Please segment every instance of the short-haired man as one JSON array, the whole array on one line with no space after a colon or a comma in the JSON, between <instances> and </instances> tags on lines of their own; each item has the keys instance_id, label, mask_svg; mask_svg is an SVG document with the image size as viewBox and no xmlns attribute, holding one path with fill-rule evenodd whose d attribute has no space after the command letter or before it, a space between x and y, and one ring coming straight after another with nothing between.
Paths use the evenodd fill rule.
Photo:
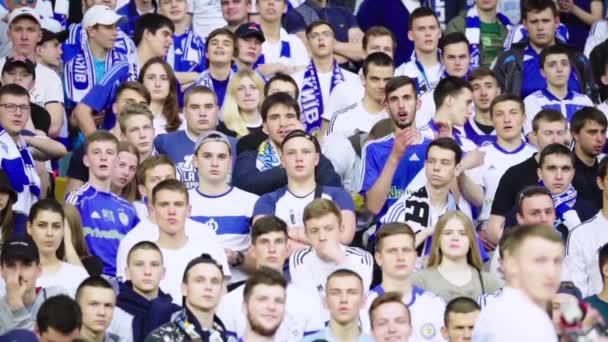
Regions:
<instances>
[{"instance_id":1,"label":"short-haired man","mask_svg":"<svg viewBox=\"0 0 608 342\"><path fill-rule=\"evenodd\" d=\"M263 140L257 139L252 139L251 146L241 150L237 157L232 179L234 185L246 191L260 195L272 192L287 185L287 174L285 169L281 167L281 156L280 149L284 142L285 137L291 132L302 127L300 119L300 108L296 99L284 92L279 92L265 98L261 108L261 114L264 130L267 134ZM318 165L315 169L314 180L318 185L341 187L340 177L336 174L330 161L318 151L319 155Z\"/></svg>"},{"instance_id":2,"label":"short-haired man","mask_svg":"<svg viewBox=\"0 0 608 342\"><path fill-rule=\"evenodd\" d=\"M460 211L471 217L471 208L465 200L454 195L450 188L454 179L458 176L461 171L462 150L455 140L450 138L438 138L428 145L424 160L427 184L412 194L400 197L389 209L381 221L384 224L395 222L407 223L416 235L416 248L422 244L429 245L423 249L430 252L430 238L435 230L435 225L441 215L453 211Z\"/></svg>"},{"instance_id":3,"label":"short-haired man","mask_svg":"<svg viewBox=\"0 0 608 342\"><path fill-rule=\"evenodd\" d=\"M221 264L225 276L229 278L231 274L227 261L226 254L214 233L206 231L193 232L185 229L188 215L189 217L191 210L188 192L185 186L180 181L169 179L159 183L153 190L150 205L150 213L158 227L158 236L156 243L162 252L164 262L172 267L166 268L166 274L161 282L160 286L163 291L171 295L173 302L177 304L181 303L181 290L180 275L183 275L188 261L198 256L203 252L209 254ZM148 240L153 234L148 232ZM201 229L211 229L206 227Z\"/></svg>"},{"instance_id":4,"label":"short-haired man","mask_svg":"<svg viewBox=\"0 0 608 342\"><path fill-rule=\"evenodd\" d=\"M608 276L608 271L606 268L608 261L608 244L603 244L605 245L601 246L597 253L599 270L602 282L602 286L601 291L594 293L583 299L588 303L594 308L599 311L605 322L608 318L608 304L606 299L608 292L608 284L607 280Z\"/></svg>"},{"instance_id":5,"label":"short-haired man","mask_svg":"<svg viewBox=\"0 0 608 342\"><path fill-rule=\"evenodd\" d=\"M165 274L165 267L162 252L155 243L148 241L141 241L131 248L127 257L127 265L125 271L127 281L121 283L117 298L115 316L120 320L133 328L133 341L143 341L148 334L161 325L169 322L173 313L181 308L172 302L171 296L161 291L159 287L161 281Z\"/></svg>"},{"instance_id":6,"label":"short-haired man","mask_svg":"<svg viewBox=\"0 0 608 342\"><path fill-rule=\"evenodd\" d=\"M247 325L242 340L248 342L262 341L264 340L273 341L284 318L286 308L287 282L282 273L273 268L262 267L251 275L244 286L243 295L244 301L240 304L247 318Z\"/></svg>"},{"instance_id":7,"label":"short-haired man","mask_svg":"<svg viewBox=\"0 0 608 342\"><path fill-rule=\"evenodd\" d=\"M526 126L524 124L524 133L532 143L535 143L534 136L529 136L532 131L532 121L537 114L543 109L552 108L560 111L570 123L574 113L586 106L593 106L593 103L588 96L572 90L568 88L568 78L570 74L571 64L567 48L561 45L552 45L543 49L540 54L540 59L541 73L546 80L547 86L528 95L524 100L527 118Z\"/></svg>"},{"instance_id":8,"label":"short-haired man","mask_svg":"<svg viewBox=\"0 0 608 342\"><path fill-rule=\"evenodd\" d=\"M207 132L213 131L217 128L219 112L217 96L212 89L204 86L194 86L187 90L184 99L185 104L184 109L184 114L186 122L186 127L185 129L157 136L154 142L155 147L159 154L165 154L176 164L179 179L185 184L188 189L195 189L198 185L198 175L195 168L193 151L196 142L198 138ZM231 144L236 145L236 139L230 137Z\"/></svg>"},{"instance_id":9,"label":"short-haired man","mask_svg":"<svg viewBox=\"0 0 608 342\"><path fill-rule=\"evenodd\" d=\"M36 319L36 327L35 331L40 342L67 341L71 341L79 337L82 323L82 315L81 310L77 302L67 295L56 295L45 300L38 312Z\"/></svg>"},{"instance_id":10,"label":"short-haired man","mask_svg":"<svg viewBox=\"0 0 608 342\"><path fill-rule=\"evenodd\" d=\"M598 167L602 152L606 145L606 133L608 121L605 115L598 109L591 107L585 107L574 114L570 123L570 131L575 144L574 148L575 158L575 176L573 182L574 187L578 191L580 196L600 208L602 201L602 192L595 180L598 176Z\"/></svg>"},{"instance_id":11,"label":"short-haired man","mask_svg":"<svg viewBox=\"0 0 608 342\"><path fill-rule=\"evenodd\" d=\"M509 211L519 202L518 193L528 186L533 186L537 185L539 180L537 170L540 153L536 152L529 158L520 163L509 168L500 179L496 193L501 194L500 196L495 196L488 222L488 230L491 231L501 230ZM545 109L538 113L532 122L532 130L538 145L540 151L550 144L565 144L567 135L567 122L564 116L559 111L552 109Z\"/></svg>"},{"instance_id":12,"label":"short-haired man","mask_svg":"<svg viewBox=\"0 0 608 342\"><path fill-rule=\"evenodd\" d=\"M217 100L217 105L221 107L226 94L229 82L233 74L232 67L232 59L238 56L237 44L237 40L234 34L229 30L225 28L219 28L211 32L207 38L205 44L208 66L206 70L201 73L195 81L195 85L200 86L204 86L210 89L216 94Z\"/></svg>"},{"instance_id":13,"label":"short-haired man","mask_svg":"<svg viewBox=\"0 0 608 342\"><path fill-rule=\"evenodd\" d=\"M372 281L373 263L372 257L368 252L356 247L351 247L343 243L344 230L341 226L341 214L339 209L333 201L324 198L320 198L313 201L305 207L303 217L306 243L311 245L294 252L290 257L289 264L291 279L296 286L301 286L312 291L317 290L319 295L323 295L327 277L335 270L345 268L356 272L362 279L365 291L370 287ZM305 240L300 238L295 241ZM294 239L291 233L290 238Z\"/></svg>"},{"instance_id":14,"label":"short-haired man","mask_svg":"<svg viewBox=\"0 0 608 342\"><path fill-rule=\"evenodd\" d=\"M76 295L76 299L82 311L82 316L81 337L87 340L94 341L121 341L121 336L110 331L110 326L113 320L116 303L116 293L113 287L107 280L100 276L91 276L83 281L79 286Z\"/></svg>"},{"instance_id":15,"label":"short-haired man","mask_svg":"<svg viewBox=\"0 0 608 342\"><path fill-rule=\"evenodd\" d=\"M97 130L97 122L101 122L101 128L110 129L115 126L116 118L116 112L112 110L112 105L115 101L117 92L123 82L135 80L138 76L139 70L146 62L155 57L165 57L173 42L172 37L174 30L174 24L167 18L157 13L148 13L141 16L136 23L134 40L137 46L137 54L135 60L118 63L106 71L106 76L96 83L76 106L72 113L73 118L82 132L87 135ZM102 113L103 113L94 117L94 113Z\"/></svg>"},{"instance_id":16,"label":"short-haired man","mask_svg":"<svg viewBox=\"0 0 608 342\"><path fill-rule=\"evenodd\" d=\"M523 141L521 131L526 118L522 101L518 97L508 94L503 94L494 99L490 108L491 118L497 132L497 141L490 145L482 146L479 150L485 154L481 165L467 172L462 172L458 178L460 189L465 197L472 205L483 208L477 219L485 225L490 216L491 208L500 179L508 168L521 162L533 155L535 149ZM487 234L490 241L496 243L500 235L496 232L491 232L497 235ZM470 182L469 173L474 181Z\"/></svg>"},{"instance_id":17,"label":"short-haired man","mask_svg":"<svg viewBox=\"0 0 608 342\"><path fill-rule=\"evenodd\" d=\"M154 143L155 132L152 112L150 110L148 105L139 103L127 104L120 113L118 121L122 140L130 143L136 148L140 164L148 158L157 154L154 148Z\"/></svg>"},{"instance_id":18,"label":"short-haired man","mask_svg":"<svg viewBox=\"0 0 608 342\"><path fill-rule=\"evenodd\" d=\"M250 224L253 215L254 207L259 196L247 192L232 186L227 182L233 158L232 147L226 135L216 131L211 131L202 135L196 142L194 152L194 164L198 173L199 184L197 188L189 190L189 196L192 203L191 218L196 221L210 225L218 236L226 253L231 269L232 276L230 280L230 284L241 282L246 279L245 266L247 251L249 246Z\"/></svg>"},{"instance_id":19,"label":"short-haired man","mask_svg":"<svg viewBox=\"0 0 608 342\"><path fill-rule=\"evenodd\" d=\"M64 64L64 72L66 83L66 97L68 101L66 107L70 109L76 106L97 83L101 82L107 72L115 65L127 61L127 56L121 53L115 45L115 41L118 36L118 23L122 17L109 7L104 5L95 5L86 10L81 24L86 33L87 41L83 43L83 49Z\"/></svg>"},{"instance_id":20,"label":"short-haired man","mask_svg":"<svg viewBox=\"0 0 608 342\"><path fill-rule=\"evenodd\" d=\"M166 155L162 154L161 155L153 156L145 160L139 165L136 173L136 177L138 186L138 190L141 201L132 202L134 207L140 220L148 219L149 216L148 205L153 189L157 184L166 179L176 179L176 170L175 165ZM118 256L122 255L120 247L119 248Z\"/></svg>"},{"instance_id":21,"label":"short-haired man","mask_svg":"<svg viewBox=\"0 0 608 342\"><path fill-rule=\"evenodd\" d=\"M466 297L458 297L451 300L446 307L444 317L444 326L441 330L442 336L449 342L458 342L471 341L476 320L480 313L481 309L479 305L473 299Z\"/></svg>"},{"instance_id":22,"label":"short-haired man","mask_svg":"<svg viewBox=\"0 0 608 342\"><path fill-rule=\"evenodd\" d=\"M392 204L404 193L412 193L422 187L426 182L424 175L424 158L429 140L424 138L416 129L415 125L418 103L417 87L415 81L405 76L399 76L388 81L385 90L387 110L394 125L394 132L390 135L367 143L363 149L362 159L363 163L362 169L361 194L365 197L366 208L381 219Z\"/></svg>"},{"instance_id":23,"label":"short-haired man","mask_svg":"<svg viewBox=\"0 0 608 342\"><path fill-rule=\"evenodd\" d=\"M419 7L412 12L408 22L408 31L407 36L414 44L414 52L411 59L407 62L400 65L395 71L395 75L400 76L407 76L415 80L419 94L423 94L434 89L437 84L444 74L444 69L439 58L438 44L442 34L438 18L435 12L430 7Z\"/></svg>"},{"instance_id":24,"label":"short-haired man","mask_svg":"<svg viewBox=\"0 0 608 342\"><path fill-rule=\"evenodd\" d=\"M318 340L329 340L333 339L340 341L353 340L363 342L374 341L373 337L363 331L359 324L359 311L364 308L366 289L362 277L357 273L348 269L339 269L332 272L327 278L324 290L318 289L325 294L323 301L325 306L329 311L330 319L326 328L314 334L305 337L302 342L310 342Z\"/></svg>"},{"instance_id":25,"label":"short-haired man","mask_svg":"<svg viewBox=\"0 0 608 342\"><path fill-rule=\"evenodd\" d=\"M103 274L116 277L116 257L120 240L134 227L138 224L139 220L133 207L129 202L110 191L112 170L116 166L118 151L118 142L115 136L106 131L98 131L88 136L85 145L85 154L83 158L85 164L89 169L89 180L82 187L66 195L66 203L73 204L80 212L83 224L85 239L92 254L101 258L104 264Z\"/></svg>"},{"instance_id":26,"label":"short-haired man","mask_svg":"<svg viewBox=\"0 0 608 342\"><path fill-rule=\"evenodd\" d=\"M380 52L376 52L367 56L363 63L361 81L365 89L362 99L351 97L352 104L344 108L331 113L326 110L323 114L323 124L321 130L321 136L338 132L343 135L350 136L358 131L368 133L377 122L388 117L385 107L385 88L386 84L393 76L395 68L392 59L384 53Z\"/></svg>"},{"instance_id":27,"label":"short-haired man","mask_svg":"<svg viewBox=\"0 0 608 342\"><path fill-rule=\"evenodd\" d=\"M538 90L546 88L546 81L541 74L541 68L539 55L542 49L555 44L564 45L560 40L556 39L555 35L559 22L559 13L554 0L528 0L522 4L522 21L529 34L528 40L518 44L514 44L510 49L500 54L497 58L494 68L498 82L503 92L519 96L523 98ZM569 50L569 56L572 62L571 72L568 76L568 90L586 94L592 99L596 99L596 86L593 79L590 63L580 51Z\"/></svg>"},{"instance_id":28,"label":"short-haired man","mask_svg":"<svg viewBox=\"0 0 608 342\"><path fill-rule=\"evenodd\" d=\"M234 33L236 38L238 55L232 67L233 71L236 71L247 68L257 70L257 62L261 55L262 51L262 45L265 40L264 34L259 24L251 22L247 22L237 27ZM249 0L224 0L223 3L226 2L249 2Z\"/></svg>"},{"instance_id":29,"label":"short-haired man","mask_svg":"<svg viewBox=\"0 0 608 342\"><path fill-rule=\"evenodd\" d=\"M36 288L36 282L42 271L37 247L33 240L27 236L12 238L4 242L0 256L0 272L6 288L6 294L0 298L0 335L14 329L26 329L34 332L37 315L41 306L47 298L61 294L67 294L66 290L60 287Z\"/></svg>"},{"instance_id":30,"label":"short-haired man","mask_svg":"<svg viewBox=\"0 0 608 342\"><path fill-rule=\"evenodd\" d=\"M415 235L408 225L401 223L389 223L382 228L376 236L376 243L375 260L382 272L382 282L370 290L367 296L367 306L384 293L397 292L401 295L401 301L407 305L410 313L412 330L412 340L417 341L431 340L436 341L444 341L440 334L445 306L445 302L439 297L432 293L413 285L412 278L416 263L417 255L415 244ZM367 329L371 320L373 330L373 317L362 316L363 328Z\"/></svg>"},{"instance_id":31,"label":"short-haired man","mask_svg":"<svg viewBox=\"0 0 608 342\"><path fill-rule=\"evenodd\" d=\"M375 340L379 342L387 342L391 341L398 342L407 342L412 334L411 317L410 311L408 307L402 300L402 296L400 292L389 292L381 295L374 299L370 306L368 313L370 321L371 332Z\"/></svg>"},{"instance_id":32,"label":"short-haired man","mask_svg":"<svg viewBox=\"0 0 608 342\"><path fill-rule=\"evenodd\" d=\"M236 33L239 27L249 22L249 14L252 8L252 0L221 0L221 6L222 16L227 23L226 27L233 32L238 36Z\"/></svg>"},{"instance_id":33,"label":"short-haired man","mask_svg":"<svg viewBox=\"0 0 608 342\"><path fill-rule=\"evenodd\" d=\"M144 339L147 342L181 341L188 340L228 341L224 325L215 314L226 285L222 266L206 253L190 260L185 268L181 283L181 293L183 297L183 309L171 316L171 321L159 327Z\"/></svg>"},{"instance_id":34,"label":"short-haired man","mask_svg":"<svg viewBox=\"0 0 608 342\"><path fill-rule=\"evenodd\" d=\"M275 335L284 341L297 342L305 336L320 330L323 325L321 314L321 302L318 297L316 290L306 290L289 282L286 287L287 297L285 304L285 317ZM269 215L256 220L251 229L251 242L250 251L254 261L256 269L270 268L282 273L284 264L288 257L288 236L286 223L276 216ZM216 313L224 324L229 335L241 338L245 335L247 324L247 318L244 312L233 310L244 302L244 284L232 290L224 296Z\"/></svg>"},{"instance_id":35,"label":"short-haired man","mask_svg":"<svg viewBox=\"0 0 608 342\"><path fill-rule=\"evenodd\" d=\"M482 146L496 141L496 131L491 119L490 108L492 102L501 92L496 79L494 72L490 69L483 67L474 70L469 74L467 79L473 90L474 115L469 118L463 127L464 135L478 146Z\"/></svg>"},{"instance_id":36,"label":"short-haired man","mask_svg":"<svg viewBox=\"0 0 608 342\"><path fill-rule=\"evenodd\" d=\"M584 296L589 296L601 291L603 287L603 277L598 266L597 251L608 242L608 236L602 228L606 226L608 214L608 159L603 159L599 166L596 181L598 185L602 190L603 200L601 210L590 220L580 225L571 232L568 239L566 260L568 271L572 276L572 280L581 291Z\"/></svg>"},{"instance_id":37,"label":"short-haired man","mask_svg":"<svg viewBox=\"0 0 608 342\"><path fill-rule=\"evenodd\" d=\"M465 33L471 46L471 52L472 56L470 65L472 70L474 70L481 66L486 67L490 67L494 60L503 50L503 43L509 32L512 26L510 21L504 14L497 12L498 0L485 1L479 0L475 0L473 6L465 12L463 11L460 15L449 22L446 29L446 33L459 32Z\"/></svg>"},{"instance_id":38,"label":"short-haired man","mask_svg":"<svg viewBox=\"0 0 608 342\"><path fill-rule=\"evenodd\" d=\"M476 321L472 340L491 340L498 339L507 341L557 341L557 334L554 326L546 311L548 305L559 287L564 255L564 246L560 235L551 226L541 225L515 227L510 233L511 245L508 255L503 261L503 265L506 269L516 280L503 289L499 298L483 310ZM510 317L506 321L503 317Z\"/></svg>"},{"instance_id":39,"label":"short-haired man","mask_svg":"<svg viewBox=\"0 0 608 342\"><path fill-rule=\"evenodd\" d=\"M310 24L306 29L306 39L311 51L311 59L305 70L294 73L292 77L296 80L301 94L300 103L303 117L304 129L308 132L318 136L322 121L322 116L325 114L331 93L338 84L343 83L356 86L358 82L357 78L355 74L340 67L334 55L334 46L336 42L336 32L334 27L326 21L322 20L318 20Z\"/></svg>"}]
</instances>

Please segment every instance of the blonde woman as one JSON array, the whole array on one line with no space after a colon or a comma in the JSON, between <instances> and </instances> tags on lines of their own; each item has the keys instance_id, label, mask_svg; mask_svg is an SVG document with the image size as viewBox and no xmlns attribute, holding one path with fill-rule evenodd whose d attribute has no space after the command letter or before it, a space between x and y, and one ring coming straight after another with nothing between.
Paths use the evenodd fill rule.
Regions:
<instances>
[{"instance_id":1,"label":"blonde woman","mask_svg":"<svg viewBox=\"0 0 608 342\"><path fill-rule=\"evenodd\" d=\"M239 71L231 78L222 108L221 120L227 129L226 130L229 134L239 138L250 133L261 131L262 127L262 119L260 113L260 107L263 100L264 82L260 75L256 72L250 69L244 69Z\"/></svg>"},{"instance_id":2,"label":"blonde woman","mask_svg":"<svg viewBox=\"0 0 608 342\"><path fill-rule=\"evenodd\" d=\"M478 246L477 240L471 220L461 212L456 211L447 213L440 217L435 227L427 268L414 274L413 279L414 285L436 294L447 302L454 298L463 296L475 299L482 294L494 292L500 288L499 282L492 274L482 271L483 265Z\"/></svg>"}]
</instances>

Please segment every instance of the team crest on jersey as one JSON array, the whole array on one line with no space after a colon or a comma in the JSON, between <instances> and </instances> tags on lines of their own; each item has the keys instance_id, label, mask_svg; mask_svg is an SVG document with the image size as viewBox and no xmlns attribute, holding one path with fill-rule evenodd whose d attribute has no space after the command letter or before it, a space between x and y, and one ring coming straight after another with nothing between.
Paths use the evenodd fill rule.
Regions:
<instances>
[{"instance_id":1,"label":"team crest on jersey","mask_svg":"<svg viewBox=\"0 0 608 342\"><path fill-rule=\"evenodd\" d=\"M115 219L114 214L112 211L103 209L102 212L103 219L106 221L115 222Z\"/></svg>"},{"instance_id":2,"label":"team crest on jersey","mask_svg":"<svg viewBox=\"0 0 608 342\"><path fill-rule=\"evenodd\" d=\"M431 323L425 323L420 329L420 335L424 338L429 340L435 337L437 333L435 326Z\"/></svg>"},{"instance_id":3,"label":"team crest on jersey","mask_svg":"<svg viewBox=\"0 0 608 342\"><path fill-rule=\"evenodd\" d=\"M127 214L123 212L121 212L118 214L120 222L125 226L127 226L129 222L129 218Z\"/></svg>"},{"instance_id":4,"label":"team crest on jersey","mask_svg":"<svg viewBox=\"0 0 608 342\"><path fill-rule=\"evenodd\" d=\"M217 232L219 225L217 221L216 221L212 218L205 223L208 225L213 229L213 231Z\"/></svg>"}]
</instances>

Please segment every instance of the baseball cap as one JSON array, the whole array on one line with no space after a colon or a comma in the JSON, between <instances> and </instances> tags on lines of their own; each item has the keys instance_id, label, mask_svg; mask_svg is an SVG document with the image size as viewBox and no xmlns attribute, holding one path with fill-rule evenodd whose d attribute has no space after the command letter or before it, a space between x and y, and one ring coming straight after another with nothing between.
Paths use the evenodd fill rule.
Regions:
<instances>
[{"instance_id":1,"label":"baseball cap","mask_svg":"<svg viewBox=\"0 0 608 342\"><path fill-rule=\"evenodd\" d=\"M109 7L104 5L95 5L88 9L84 15L82 22L83 27L86 28L99 24L104 25L111 25L115 24L123 19L123 17L119 15L113 10Z\"/></svg>"},{"instance_id":2,"label":"baseball cap","mask_svg":"<svg viewBox=\"0 0 608 342\"><path fill-rule=\"evenodd\" d=\"M68 39L69 34L69 30L63 30L58 32L54 32L43 27L42 32L42 38L38 45L41 45L46 42L51 40L56 39L61 43Z\"/></svg>"},{"instance_id":3,"label":"baseball cap","mask_svg":"<svg viewBox=\"0 0 608 342\"><path fill-rule=\"evenodd\" d=\"M9 239L3 244L2 249L0 256L0 262L11 259L23 259L29 261L39 261L39 254L38 249L34 241L30 237L26 236L22 236L18 237L13 237Z\"/></svg>"},{"instance_id":4,"label":"baseball cap","mask_svg":"<svg viewBox=\"0 0 608 342\"><path fill-rule=\"evenodd\" d=\"M266 41L265 40L264 34L259 24L251 22L240 25L235 32L235 36L238 38L242 38L255 37L262 42Z\"/></svg>"},{"instance_id":5,"label":"baseball cap","mask_svg":"<svg viewBox=\"0 0 608 342\"><path fill-rule=\"evenodd\" d=\"M2 69L2 74L11 70L16 67L23 67L31 74L35 77L35 65L33 61L24 56L14 56L12 57L7 57L6 61Z\"/></svg>"},{"instance_id":6,"label":"baseball cap","mask_svg":"<svg viewBox=\"0 0 608 342\"><path fill-rule=\"evenodd\" d=\"M8 20L8 24L11 25L14 20L18 18L27 16L35 20L38 24L42 26L42 20L40 16L34 9L27 7L22 7L14 10L9 13Z\"/></svg>"},{"instance_id":7,"label":"baseball cap","mask_svg":"<svg viewBox=\"0 0 608 342\"><path fill-rule=\"evenodd\" d=\"M209 131L200 136L195 143L194 154L196 154L199 148L204 144L210 142L222 142L227 144L230 153L232 154L232 147L228 138L226 135L218 131Z\"/></svg>"},{"instance_id":8,"label":"baseball cap","mask_svg":"<svg viewBox=\"0 0 608 342\"><path fill-rule=\"evenodd\" d=\"M0 170L0 193L8 193L11 202L14 203L18 200L17 194L14 189L13 189L8 176L6 172L2 170Z\"/></svg>"}]
</instances>

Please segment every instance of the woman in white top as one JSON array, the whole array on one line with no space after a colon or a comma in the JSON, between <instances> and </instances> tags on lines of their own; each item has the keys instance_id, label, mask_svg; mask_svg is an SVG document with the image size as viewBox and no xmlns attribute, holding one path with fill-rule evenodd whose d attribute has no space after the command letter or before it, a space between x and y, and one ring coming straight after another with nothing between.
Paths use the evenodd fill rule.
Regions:
<instances>
[{"instance_id":1,"label":"woman in white top","mask_svg":"<svg viewBox=\"0 0 608 342\"><path fill-rule=\"evenodd\" d=\"M221 119L226 127L229 134L239 138L255 131L261 131L262 127L262 119L260 113L261 104L263 100L264 86L264 81L258 73L250 69L242 69L235 74L231 79L229 83L226 95L222 108Z\"/></svg>"},{"instance_id":2,"label":"woman in white top","mask_svg":"<svg viewBox=\"0 0 608 342\"><path fill-rule=\"evenodd\" d=\"M73 297L79 284L89 276L86 270L80 265L76 265L65 262L60 259L58 255L61 252L65 256L71 255L71 259L77 254L69 239L64 238L68 235L71 239L71 232L65 221L63 209L61 205L55 199L47 198L39 201L32 206L29 216L27 226L27 231L37 245L40 256L40 265L42 269L42 273L37 282L37 286L45 287L54 286L60 286L65 288L72 297Z\"/></svg>"},{"instance_id":3,"label":"woman in white top","mask_svg":"<svg viewBox=\"0 0 608 342\"><path fill-rule=\"evenodd\" d=\"M185 120L180 116L178 100L178 81L170 65L160 57L151 59L143 65L139 77L139 82L143 84L150 93L151 97L150 109L154 115L153 126L154 126L156 135L172 132L185 127Z\"/></svg>"},{"instance_id":4,"label":"woman in white top","mask_svg":"<svg viewBox=\"0 0 608 342\"><path fill-rule=\"evenodd\" d=\"M112 172L111 192L125 199L130 202L134 202L137 198L137 185L135 176L139 162L139 156L136 147L132 144L122 140L119 144L118 153L118 161Z\"/></svg>"},{"instance_id":5,"label":"woman in white top","mask_svg":"<svg viewBox=\"0 0 608 342\"><path fill-rule=\"evenodd\" d=\"M470 219L464 213L457 211L445 213L440 217L435 227L427 268L418 272L413 275L413 281L414 285L434 293L447 302L454 298L463 296L475 299L482 294L496 292L500 287L498 280L490 274L482 271L483 263L481 258L473 225Z\"/></svg>"}]
</instances>

